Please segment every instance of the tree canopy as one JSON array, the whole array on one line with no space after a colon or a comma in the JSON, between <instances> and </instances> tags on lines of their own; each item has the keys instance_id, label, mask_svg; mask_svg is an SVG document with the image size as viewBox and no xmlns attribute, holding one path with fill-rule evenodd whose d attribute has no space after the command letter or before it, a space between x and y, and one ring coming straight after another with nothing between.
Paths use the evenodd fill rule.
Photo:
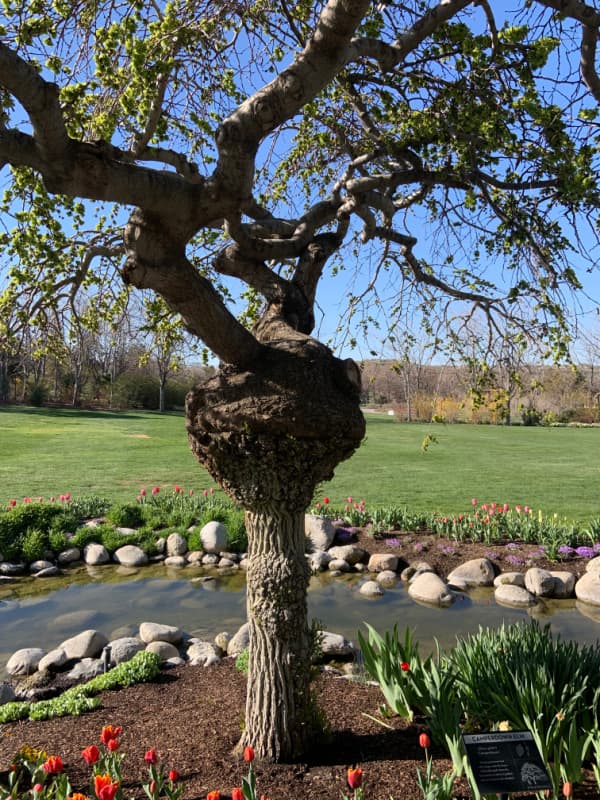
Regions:
<instances>
[{"instance_id":1,"label":"tree canopy","mask_svg":"<svg viewBox=\"0 0 600 800\"><path fill-rule=\"evenodd\" d=\"M257 354L257 340L248 327L265 304L305 334L312 331L318 283L325 271L360 270L364 276L343 302L349 313L374 319L368 303L385 304L393 316L417 295L422 317L433 332L437 310L456 336L471 313L513 317L518 327L545 338L559 354L565 351L566 294L580 287L581 270L595 268L599 195L597 105L600 93L596 54L600 10L575 0L539 0L507 6L451 0L437 4L344 2L313 3L156 2L4 0L0 20L0 161L7 184L3 207L2 262L10 271L2 302L5 321L11 311L43 326L49 312L84 288L94 296L93 309L110 315L119 291L118 272L127 284L158 292L191 330L225 363L249 363Z\"/></svg>"}]
</instances>

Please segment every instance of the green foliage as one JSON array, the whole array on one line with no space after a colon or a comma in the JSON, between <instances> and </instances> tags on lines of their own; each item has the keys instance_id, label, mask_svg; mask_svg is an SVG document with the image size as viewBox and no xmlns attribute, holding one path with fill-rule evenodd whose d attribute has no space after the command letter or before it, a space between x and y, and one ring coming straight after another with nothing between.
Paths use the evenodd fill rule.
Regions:
<instances>
[{"instance_id":1,"label":"green foliage","mask_svg":"<svg viewBox=\"0 0 600 800\"><path fill-rule=\"evenodd\" d=\"M156 654L141 650L130 660L101 675L95 677L85 684L68 689L59 696L48 700L29 703L25 702L13 702L0 706L0 723L11 722L21 719L43 720L61 716L72 715L76 716L100 706L100 700L94 696L106 690L123 688L143 682L149 682L155 679L160 672L160 659Z\"/></svg>"},{"instance_id":2,"label":"green foliage","mask_svg":"<svg viewBox=\"0 0 600 800\"><path fill-rule=\"evenodd\" d=\"M118 527L133 528L140 527L144 521L144 516L142 506L138 503L120 503L112 506L108 511L106 515L107 521Z\"/></svg>"},{"instance_id":3,"label":"green foliage","mask_svg":"<svg viewBox=\"0 0 600 800\"><path fill-rule=\"evenodd\" d=\"M21 550L22 559L28 563L44 558L45 552L49 546L49 534L36 528L29 528L23 538Z\"/></svg>"},{"instance_id":4,"label":"green foliage","mask_svg":"<svg viewBox=\"0 0 600 800\"><path fill-rule=\"evenodd\" d=\"M235 663L236 669L245 675L249 674L248 673L249 663L249 648L243 649L236 658Z\"/></svg>"},{"instance_id":5,"label":"green foliage","mask_svg":"<svg viewBox=\"0 0 600 800\"><path fill-rule=\"evenodd\" d=\"M28 531L38 531L33 533L27 547L36 550L39 544L39 532L43 532L45 539L43 545L44 549L49 544L47 538L49 530L60 531L69 527L74 521L73 515L69 508L57 504L33 502L28 502L0 513L0 551L6 560L21 560Z\"/></svg>"}]
</instances>

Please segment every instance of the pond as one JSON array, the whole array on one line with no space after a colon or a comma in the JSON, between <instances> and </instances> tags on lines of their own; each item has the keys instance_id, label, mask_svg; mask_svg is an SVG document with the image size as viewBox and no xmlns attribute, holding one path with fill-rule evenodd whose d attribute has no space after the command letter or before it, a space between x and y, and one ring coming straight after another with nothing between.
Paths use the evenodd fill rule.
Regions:
<instances>
[{"instance_id":1,"label":"pond","mask_svg":"<svg viewBox=\"0 0 600 800\"><path fill-rule=\"evenodd\" d=\"M211 639L220 631L235 632L245 620L245 575L240 572L228 577L215 574L215 580L196 582L192 579L207 575L205 569L189 567L179 570L157 565L134 570L112 565L100 567L79 566L60 578L25 578L0 586L0 678L6 677L5 664L12 653L23 647L37 646L50 650L67 638L89 628L96 628L110 637L115 631L147 621L176 625L194 636ZM397 624L402 632L407 625L414 630L424 654L433 647L435 638L445 648L451 646L459 636L477 632L479 626L497 627L520 620L538 619L542 624L549 623L553 632L564 638L584 643L595 643L600 635L600 610L573 600L552 601L531 610L511 609L495 604L492 589L482 589L460 596L454 605L446 609L433 608L417 604L409 598L405 585L400 581L379 599L367 599L357 591L364 577L356 576L330 577L328 573L320 573L311 579L308 598L309 616L320 621L324 629L339 633L356 642L358 632L367 621L382 633Z\"/></svg>"}]
</instances>

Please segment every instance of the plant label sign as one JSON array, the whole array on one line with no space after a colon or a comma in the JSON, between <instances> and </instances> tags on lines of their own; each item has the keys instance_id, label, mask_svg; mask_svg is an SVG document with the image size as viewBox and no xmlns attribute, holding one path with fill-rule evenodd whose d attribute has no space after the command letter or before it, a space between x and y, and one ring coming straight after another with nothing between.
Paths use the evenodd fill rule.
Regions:
<instances>
[{"instance_id":1,"label":"plant label sign","mask_svg":"<svg viewBox=\"0 0 600 800\"><path fill-rule=\"evenodd\" d=\"M474 734L464 734L462 737L475 782L481 794L503 794L519 791L551 789L552 785L531 732L527 731L509 731Z\"/></svg>"}]
</instances>

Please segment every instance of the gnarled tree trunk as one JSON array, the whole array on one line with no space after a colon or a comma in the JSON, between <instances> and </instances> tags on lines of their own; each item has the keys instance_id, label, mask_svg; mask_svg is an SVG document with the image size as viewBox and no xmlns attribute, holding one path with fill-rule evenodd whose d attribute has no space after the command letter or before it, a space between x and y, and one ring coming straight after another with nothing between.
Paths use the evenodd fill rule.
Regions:
<instances>
[{"instance_id":1,"label":"gnarled tree trunk","mask_svg":"<svg viewBox=\"0 0 600 800\"><path fill-rule=\"evenodd\" d=\"M312 338L288 330L290 335L263 345L261 354L249 370L224 365L217 375L194 389L187 397L187 425L193 451L219 484L246 509L250 559L247 580L247 607L250 636L248 688L245 728L241 744L252 744L259 759L288 760L300 756L311 734L310 670L311 640L307 618L306 597L309 575L305 554L304 515L318 483L331 478L335 465L352 454L364 436L364 420L359 408L360 381L355 363L336 359L326 347Z\"/></svg>"}]
</instances>

